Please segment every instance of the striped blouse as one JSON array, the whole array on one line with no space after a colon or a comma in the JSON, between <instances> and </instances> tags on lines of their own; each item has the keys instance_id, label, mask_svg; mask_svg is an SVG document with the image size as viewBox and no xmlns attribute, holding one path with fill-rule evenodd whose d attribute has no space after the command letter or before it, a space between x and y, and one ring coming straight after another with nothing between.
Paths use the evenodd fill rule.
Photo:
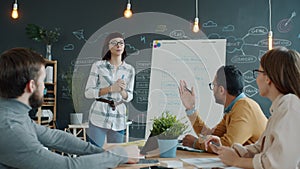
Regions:
<instances>
[{"instance_id":1,"label":"striped blouse","mask_svg":"<svg viewBox=\"0 0 300 169\"><path fill-rule=\"evenodd\" d=\"M89 115L89 119L92 124L99 127L104 128L111 129L117 131L122 130L126 128L126 106L123 102L129 102L133 99L133 95L135 72L134 67L124 62L115 70L113 65L108 61L102 60L96 62L92 65L88 80L86 85L85 92L85 96L90 99L94 99L99 97L99 89L107 87L113 84L119 79L123 79L126 83L126 91L128 95L126 100L123 99L120 93L109 93L100 97L106 99L113 100L120 103L113 111L109 104L97 101L94 101L90 108Z\"/></svg>"}]
</instances>

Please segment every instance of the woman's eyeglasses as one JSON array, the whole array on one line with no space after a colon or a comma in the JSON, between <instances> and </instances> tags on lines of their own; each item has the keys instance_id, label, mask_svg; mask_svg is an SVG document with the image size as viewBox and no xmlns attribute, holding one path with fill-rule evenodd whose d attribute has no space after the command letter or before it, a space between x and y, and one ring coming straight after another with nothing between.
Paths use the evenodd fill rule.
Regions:
<instances>
[{"instance_id":1,"label":"woman's eyeglasses","mask_svg":"<svg viewBox=\"0 0 300 169\"><path fill-rule=\"evenodd\" d=\"M256 79L258 75L258 73L264 73L266 72L261 70L255 69L254 69L252 73L253 73L253 78L255 78Z\"/></svg>"},{"instance_id":2,"label":"woman's eyeglasses","mask_svg":"<svg viewBox=\"0 0 300 169\"><path fill-rule=\"evenodd\" d=\"M112 41L108 43L112 45L114 46L117 46L118 45L122 46L126 43L123 41Z\"/></svg>"}]
</instances>

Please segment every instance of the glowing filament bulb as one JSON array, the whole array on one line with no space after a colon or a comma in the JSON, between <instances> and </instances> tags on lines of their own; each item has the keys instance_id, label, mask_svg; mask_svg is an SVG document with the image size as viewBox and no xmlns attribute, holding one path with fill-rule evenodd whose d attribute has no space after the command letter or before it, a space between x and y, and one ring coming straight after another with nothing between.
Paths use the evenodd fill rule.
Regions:
<instances>
[{"instance_id":1,"label":"glowing filament bulb","mask_svg":"<svg viewBox=\"0 0 300 169\"><path fill-rule=\"evenodd\" d=\"M13 8L11 16L13 19L17 19L19 15L18 14L18 6L16 2L13 4Z\"/></svg>"},{"instance_id":2,"label":"glowing filament bulb","mask_svg":"<svg viewBox=\"0 0 300 169\"><path fill-rule=\"evenodd\" d=\"M126 11L125 9L124 14L125 19L126 18L130 18L132 16L131 5L129 2L127 5Z\"/></svg>"},{"instance_id":3,"label":"glowing filament bulb","mask_svg":"<svg viewBox=\"0 0 300 169\"><path fill-rule=\"evenodd\" d=\"M273 47L273 38L272 40L273 35L272 31L269 31L268 36L268 48L270 51Z\"/></svg>"},{"instance_id":4,"label":"glowing filament bulb","mask_svg":"<svg viewBox=\"0 0 300 169\"><path fill-rule=\"evenodd\" d=\"M199 27L199 18L195 18L194 24L193 27L193 32L195 32L195 33L199 31L200 30Z\"/></svg>"}]
</instances>

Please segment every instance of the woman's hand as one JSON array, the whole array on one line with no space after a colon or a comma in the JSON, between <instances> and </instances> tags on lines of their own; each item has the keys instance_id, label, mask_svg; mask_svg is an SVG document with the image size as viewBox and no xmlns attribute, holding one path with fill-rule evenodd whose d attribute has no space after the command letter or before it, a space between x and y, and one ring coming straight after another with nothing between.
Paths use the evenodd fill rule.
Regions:
<instances>
[{"instance_id":1,"label":"woman's hand","mask_svg":"<svg viewBox=\"0 0 300 169\"><path fill-rule=\"evenodd\" d=\"M239 161L240 157L235 151L233 148L222 146L223 147L219 147L218 153L219 157L224 164L232 166L236 166L238 161Z\"/></svg>"},{"instance_id":2,"label":"woman's hand","mask_svg":"<svg viewBox=\"0 0 300 169\"><path fill-rule=\"evenodd\" d=\"M117 82L119 86L121 89L121 90L125 90L127 85L126 86L126 82L122 79L118 79Z\"/></svg>"},{"instance_id":3,"label":"woman's hand","mask_svg":"<svg viewBox=\"0 0 300 169\"><path fill-rule=\"evenodd\" d=\"M115 93L116 92L120 92L125 89L126 89L126 82L124 80L120 79L119 79L112 85L111 86L111 91L109 92Z\"/></svg>"},{"instance_id":4,"label":"woman's hand","mask_svg":"<svg viewBox=\"0 0 300 169\"><path fill-rule=\"evenodd\" d=\"M209 145L210 147L214 153L218 154L219 147L223 146L222 145L220 138L217 136L211 135L207 135L204 142L206 151L207 151Z\"/></svg>"}]
</instances>

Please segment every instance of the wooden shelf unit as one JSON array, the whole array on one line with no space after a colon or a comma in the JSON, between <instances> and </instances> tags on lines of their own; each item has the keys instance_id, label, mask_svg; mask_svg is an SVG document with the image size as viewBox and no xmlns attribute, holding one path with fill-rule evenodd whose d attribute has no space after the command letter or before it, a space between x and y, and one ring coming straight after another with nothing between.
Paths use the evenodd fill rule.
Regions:
<instances>
[{"instance_id":1,"label":"wooden shelf unit","mask_svg":"<svg viewBox=\"0 0 300 169\"><path fill-rule=\"evenodd\" d=\"M44 96L44 101L42 105L39 109L37 113L37 123L43 125L49 126L51 128L56 128L56 124L57 98L57 61L55 60L49 60L45 59L46 61L46 69L48 65L53 67L53 81L51 82L45 82L45 88L47 88L47 92ZM51 110L53 114L53 119L49 124L49 121L47 120L42 120L42 110L47 110L47 109Z\"/></svg>"}]
</instances>

